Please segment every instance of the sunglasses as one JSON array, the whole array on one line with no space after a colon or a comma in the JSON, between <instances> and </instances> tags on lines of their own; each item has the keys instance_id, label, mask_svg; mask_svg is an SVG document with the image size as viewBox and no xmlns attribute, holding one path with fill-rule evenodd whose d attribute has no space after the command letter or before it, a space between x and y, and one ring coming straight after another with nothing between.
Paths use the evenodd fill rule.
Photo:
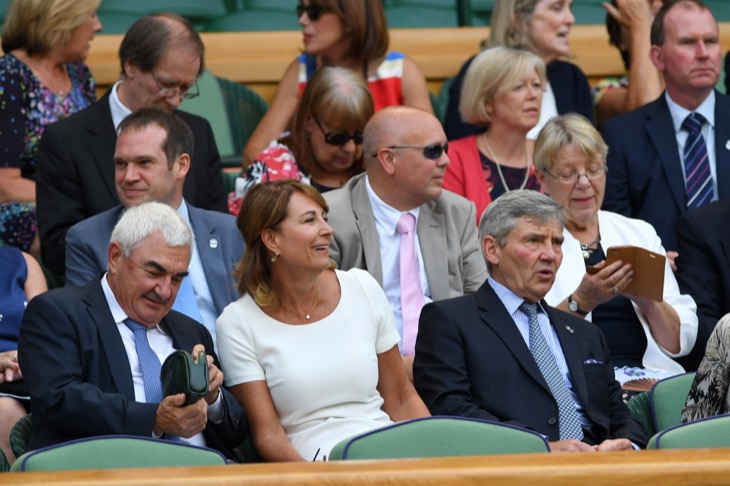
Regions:
<instances>
[{"instance_id":1,"label":"sunglasses","mask_svg":"<svg viewBox=\"0 0 730 486\"><path fill-rule=\"evenodd\" d=\"M431 144L426 146L408 145L404 145L390 146L386 148L391 149L396 149L409 148L422 149L424 158L432 160L437 160L441 157L443 153L448 153L448 143L444 143L443 145L439 144ZM377 157L377 153L373 153L371 157Z\"/></svg>"},{"instance_id":2,"label":"sunglasses","mask_svg":"<svg viewBox=\"0 0 730 486\"><path fill-rule=\"evenodd\" d=\"M299 18L306 12L309 19L313 22L318 20L321 14L327 11L323 6L316 4L311 3L308 5L304 5L303 3L299 3L296 7L296 11Z\"/></svg>"},{"instance_id":3,"label":"sunglasses","mask_svg":"<svg viewBox=\"0 0 730 486\"><path fill-rule=\"evenodd\" d=\"M363 132L356 132L352 134L344 132L337 131L325 132L324 128L317 118L313 117L315 122L324 135L325 141L328 145L340 146L345 145L351 138L357 146L363 143Z\"/></svg>"}]
</instances>

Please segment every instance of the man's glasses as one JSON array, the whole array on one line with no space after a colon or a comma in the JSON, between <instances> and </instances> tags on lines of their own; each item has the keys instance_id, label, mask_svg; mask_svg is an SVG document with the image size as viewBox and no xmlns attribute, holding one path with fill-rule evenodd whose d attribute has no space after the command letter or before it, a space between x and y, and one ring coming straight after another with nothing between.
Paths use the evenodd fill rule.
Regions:
<instances>
[{"instance_id":1,"label":"man's glasses","mask_svg":"<svg viewBox=\"0 0 730 486\"><path fill-rule=\"evenodd\" d=\"M154 72L150 71L151 76L152 76L159 88L158 94L162 97L167 98L175 96L179 96L183 100L191 99L199 96L199 92L197 78L195 81L194 88L194 92L189 89L182 90L179 86L173 87L167 87L162 84L155 75Z\"/></svg>"},{"instance_id":2,"label":"man's glasses","mask_svg":"<svg viewBox=\"0 0 730 486\"><path fill-rule=\"evenodd\" d=\"M296 11L299 18L306 12L309 19L314 22L318 20L321 14L327 11L323 6L317 4L311 3L308 5L304 5L303 3L299 3L296 7Z\"/></svg>"},{"instance_id":3,"label":"man's glasses","mask_svg":"<svg viewBox=\"0 0 730 486\"><path fill-rule=\"evenodd\" d=\"M411 145L399 145L386 147L389 149L398 149L409 148L422 149L424 158L432 160L437 160L441 157L443 153L448 153L448 143L444 143L443 145L439 144L433 144L425 146ZM377 157L377 153L373 153L371 157Z\"/></svg>"},{"instance_id":4,"label":"man's glasses","mask_svg":"<svg viewBox=\"0 0 730 486\"><path fill-rule=\"evenodd\" d=\"M606 168L604 166L597 168L592 168L583 173L573 172L569 174L562 174L554 175L546 170L544 172L560 182L560 183L573 185L577 183L582 176L584 176L589 180L597 180L605 176L606 172Z\"/></svg>"},{"instance_id":5,"label":"man's glasses","mask_svg":"<svg viewBox=\"0 0 730 486\"><path fill-rule=\"evenodd\" d=\"M363 132L356 132L352 134L344 132L337 131L325 132L324 128L317 118L313 117L315 122L324 135L325 141L328 145L340 146L345 145L349 140L353 140L356 145L359 145L363 143Z\"/></svg>"}]
</instances>

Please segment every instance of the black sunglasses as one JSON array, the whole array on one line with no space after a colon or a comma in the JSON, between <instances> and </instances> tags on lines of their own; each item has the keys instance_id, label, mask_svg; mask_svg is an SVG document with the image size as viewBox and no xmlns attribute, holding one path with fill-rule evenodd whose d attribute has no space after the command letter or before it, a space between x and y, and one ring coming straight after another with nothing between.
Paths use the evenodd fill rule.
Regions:
<instances>
[{"instance_id":1,"label":"black sunglasses","mask_svg":"<svg viewBox=\"0 0 730 486\"><path fill-rule=\"evenodd\" d=\"M308 17L312 21L317 21L322 13L327 11L323 6L316 4L310 3L309 5L305 5L300 2L296 7L296 11L299 18L306 12Z\"/></svg>"},{"instance_id":2,"label":"black sunglasses","mask_svg":"<svg viewBox=\"0 0 730 486\"><path fill-rule=\"evenodd\" d=\"M433 144L425 146L409 145L402 145L392 146L386 147L389 149L396 149L409 148L422 149L424 158L432 160L438 160L443 153L448 153L448 143L444 143L443 145L439 144ZM373 153L371 157L377 157L377 153Z\"/></svg>"},{"instance_id":3,"label":"black sunglasses","mask_svg":"<svg viewBox=\"0 0 730 486\"><path fill-rule=\"evenodd\" d=\"M312 117L324 135L325 141L328 144L336 146L340 146L345 145L351 138L357 146L363 143L363 132L356 132L352 134L338 131L326 132L325 131L322 125L316 117Z\"/></svg>"}]
</instances>

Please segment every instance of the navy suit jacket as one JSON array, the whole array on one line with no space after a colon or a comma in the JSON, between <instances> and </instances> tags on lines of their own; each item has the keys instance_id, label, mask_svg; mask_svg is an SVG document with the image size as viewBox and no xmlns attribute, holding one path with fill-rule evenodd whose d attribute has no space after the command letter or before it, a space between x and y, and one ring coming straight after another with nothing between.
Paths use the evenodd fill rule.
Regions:
<instances>
[{"instance_id":1,"label":"navy suit jacket","mask_svg":"<svg viewBox=\"0 0 730 486\"><path fill-rule=\"evenodd\" d=\"M691 295L696 302L699 322L697 341L691 353L687 356L677 360L688 370L696 370L704 356L707 342L719 319L730 312L730 229L730 199L725 199L689 211L678 219L676 228L679 256L676 261L677 265L676 277L682 292Z\"/></svg>"},{"instance_id":2,"label":"navy suit jacket","mask_svg":"<svg viewBox=\"0 0 730 486\"><path fill-rule=\"evenodd\" d=\"M68 287L51 290L32 299L25 312L19 338L19 359L31 399L32 423L33 431L29 449L35 449L79 438L102 435L124 434L151 437L158 404L136 402L131 370L123 342L104 295L99 278L84 288ZM209 421L204 432L207 445L233 458L230 450L242 443L246 433L246 424L240 404L226 391L221 389L225 415L219 425ZM201 343L219 366L210 334L202 325L172 310L160 323L161 328L172 337L174 348L192 351L194 345Z\"/></svg>"},{"instance_id":3,"label":"navy suit jacket","mask_svg":"<svg viewBox=\"0 0 730 486\"><path fill-rule=\"evenodd\" d=\"M243 258L244 244L236 225L234 216L227 214L195 208L188 205L188 212L197 248L205 274L205 278L211 293L216 311L219 316L226 306L238 299L237 283L233 274L235 265ZM112 231L125 209L120 206L89 218L76 224L69 229L66 238L66 285L83 286L97 278L98 274L106 269L108 257L107 253Z\"/></svg>"},{"instance_id":4,"label":"navy suit jacket","mask_svg":"<svg viewBox=\"0 0 730 486\"><path fill-rule=\"evenodd\" d=\"M116 143L116 135L109 104L110 90L99 101L88 108L46 127L40 142L36 171L38 224L43 263L56 274L64 275L65 238L67 230L79 221L112 208L121 204L116 192L114 175L115 167L113 160ZM183 187L183 197L198 208L227 212L227 205L219 155L210 125L205 119L182 111L174 112L189 125L194 135L194 149L191 155L191 168Z\"/></svg>"},{"instance_id":5,"label":"navy suit jacket","mask_svg":"<svg viewBox=\"0 0 730 486\"><path fill-rule=\"evenodd\" d=\"M653 225L667 250L677 251L677 243L674 231L677 220L686 210L686 192L681 160L669 109L664 93L658 99L630 113L616 117L606 122L603 129L603 136L609 148L607 160L608 169L603 209L646 221ZM730 196L730 150L725 146L730 139L730 98L716 92L715 115L715 142L717 183L720 198Z\"/></svg>"},{"instance_id":6,"label":"navy suit jacket","mask_svg":"<svg viewBox=\"0 0 730 486\"><path fill-rule=\"evenodd\" d=\"M415 352L414 381L417 390L432 414L460 416L505 422L537 431L553 441L559 440L558 406L529 349L512 318L491 286L485 282L475 294L427 304L421 314ZM648 440L641 425L635 420L622 400L620 385L615 380L613 367L605 338L595 325L549 306L542 302L558 337L567 363L574 392L578 395L592 426L586 433L585 442L597 444L607 439L626 438L643 448Z\"/></svg>"},{"instance_id":7,"label":"navy suit jacket","mask_svg":"<svg viewBox=\"0 0 730 486\"><path fill-rule=\"evenodd\" d=\"M592 121L594 117L593 108L593 100L590 90L590 86L584 73L575 65L566 61L556 60L547 65L547 75L550 86L555 96L556 107L559 114L575 112L580 114ZM464 77L474 58L473 56L462 67L459 72L453 79L449 88L449 96L443 125L448 140L454 140L485 131L485 127L466 123L461 118L459 111L459 106Z\"/></svg>"}]
</instances>

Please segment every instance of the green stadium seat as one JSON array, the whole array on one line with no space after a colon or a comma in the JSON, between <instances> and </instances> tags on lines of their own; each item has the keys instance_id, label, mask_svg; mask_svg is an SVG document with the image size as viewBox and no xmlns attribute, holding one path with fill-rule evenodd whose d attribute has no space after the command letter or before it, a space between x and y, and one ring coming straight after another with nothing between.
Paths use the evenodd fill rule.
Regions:
<instances>
[{"instance_id":1,"label":"green stadium seat","mask_svg":"<svg viewBox=\"0 0 730 486\"><path fill-rule=\"evenodd\" d=\"M98 12L107 12L135 14L139 16L157 12L169 12L176 13L194 22L206 21L226 14L228 11L223 0L207 0L203 1L197 0L103 0L99 8Z\"/></svg>"},{"instance_id":2,"label":"green stadium seat","mask_svg":"<svg viewBox=\"0 0 730 486\"><path fill-rule=\"evenodd\" d=\"M267 10L259 9L239 11L208 21L204 29L209 32L250 31L269 31L298 30L300 29L294 9L293 8L285 12L281 10Z\"/></svg>"},{"instance_id":3,"label":"green stadium seat","mask_svg":"<svg viewBox=\"0 0 730 486\"><path fill-rule=\"evenodd\" d=\"M98 12L99 19L103 27L102 34L125 34L131 25L141 17L141 15L130 13L104 12Z\"/></svg>"},{"instance_id":4,"label":"green stadium seat","mask_svg":"<svg viewBox=\"0 0 730 486\"><path fill-rule=\"evenodd\" d=\"M444 28L459 27L459 21L455 4L445 4L442 2L438 5L429 5L427 1L423 2L408 2L404 0L400 2L393 0L391 5L385 5L384 8L389 28Z\"/></svg>"}]
</instances>

